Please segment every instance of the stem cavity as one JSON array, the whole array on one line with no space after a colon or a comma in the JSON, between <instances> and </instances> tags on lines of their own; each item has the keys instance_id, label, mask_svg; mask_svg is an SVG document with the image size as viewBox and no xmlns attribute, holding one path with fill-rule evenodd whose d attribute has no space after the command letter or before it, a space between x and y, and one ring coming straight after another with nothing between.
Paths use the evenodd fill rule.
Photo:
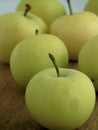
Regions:
<instances>
[{"instance_id":1,"label":"stem cavity","mask_svg":"<svg viewBox=\"0 0 98 130\"><path fill-rule=\"evenodd\" d=\"M48 53L49 57L54 65L54 66L56 70L57 76L60 77L60 74L59 69L56 63L54 56L50 53L49 54Z\"/></svg>"},{"instance_id":2,"label":"stem cavity","mask_svg":"<svg viewBox=\"0 0 98 130\"><path fill-rule=\"evenodd\" d=\"M36 36L37 35L39 34L39 30L37 28L35 31Z\"/></svg>"}]
</instances>

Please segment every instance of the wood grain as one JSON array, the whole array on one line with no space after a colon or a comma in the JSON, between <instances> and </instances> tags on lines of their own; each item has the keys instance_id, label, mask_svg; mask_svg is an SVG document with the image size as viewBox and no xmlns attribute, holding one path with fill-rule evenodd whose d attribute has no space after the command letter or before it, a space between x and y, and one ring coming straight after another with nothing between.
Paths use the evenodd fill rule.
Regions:
<instances>
[{"instance_id":1,"label":"wood grain","mask_svg":"<svg viewBox=\"0 0 98 130\"><path fill-rule=\"evenodd\" d=\"M47 130L41 126L40 125L33 121L28 112L25 105L25 101L24 98L25 94L24 89L19 86L15 81L13 78L12 74L11 74L9 65L3 64L1 61L0 64L0 130ZM98 96L96 93L96 105L94 110L91 116L87 122L83 125L77 130L98 130ZM76 63L71 63L69 66L69 68L72 68L77 69L77 67Z\"/></svg>"}]
</instances>

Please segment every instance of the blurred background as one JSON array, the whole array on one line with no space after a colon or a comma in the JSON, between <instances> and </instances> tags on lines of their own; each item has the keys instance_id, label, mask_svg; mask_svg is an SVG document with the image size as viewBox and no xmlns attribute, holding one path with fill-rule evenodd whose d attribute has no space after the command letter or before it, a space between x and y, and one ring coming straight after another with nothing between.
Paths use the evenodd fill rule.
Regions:
<instances>
[{"instance_id":1,"label":"blurred background","mask_svg":"<svg viewBox=\"0 0 98 130\"><path fill-rule=\"evenodd\" d=\"M13 11L14 12L16 7L20 0L0 0L0 14L3 14L4 13ZM89 0L71 0L72 8L74 13L77 12L81 12L83 10L84 6L87 2ZM66 0L57 0L59 1L64 4L64 5L66 9L67 13L69 13L69 12Z\"/></svg>"}]
</instances>

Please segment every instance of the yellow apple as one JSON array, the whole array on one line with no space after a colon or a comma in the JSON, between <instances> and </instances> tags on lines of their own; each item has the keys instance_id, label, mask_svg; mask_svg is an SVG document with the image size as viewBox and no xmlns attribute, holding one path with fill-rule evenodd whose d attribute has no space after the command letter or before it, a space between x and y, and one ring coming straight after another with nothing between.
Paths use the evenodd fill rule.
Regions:
<instances>
[{"instance_id":1,"label":"yellow apple","mask_svg":"<svg viewBox=\"0 0 98 130\"><path fill-rule=\"evenodd\" d=\"M97 36L88 41L82 48L79 54L78 62L79 70L89 76L89 77L92 81L94 84L95 90L98 91L98 34Z\"/></svg>"},{"instance_id":2,"label":"yellow apple","mask_svg":"<svg viewBox=\"0 0 98 130\"><path fill-rule=\"evenodd\" d=\"M57 75L54 68L50 68L52 69L47 69L39 72L33 77L31 79L26 88L25 99L27 108L33 120L34 120L41 125L51 130L74 130L78 128L86 122L91 115L94 109L95 105L96 98L95 91L94 87L90 79L83 73L79 71L72 69L59 68L55 70L57 70Z\"/></svg>"},{"instance_id":3,"label":"yellow apple","mask_svg":"<svg viewBox=\"0 0 98 130\"><path fill-rule=\"evenodd\" d=\"M29 13L25 16L24 17L24 12L9 12L11 13L2 14L4 15L0 16L0 61L1 59L4 63L5 62L9 63L11 53L13 49L19 42L27 37L35 35L35 30L38 29L39 31L39 33L47 33L48 29L47 25L46 24L43 20L36 16L30 13Z\"/></svg>"},{"instance_id":4,"label":"yellow apple","mask_svg":"<svg viewBox=\"0 0 98 130\"><path fill-rule=\"evenodd\" d=\"M18 5L16 9L17 11L21 11L24 10L25 6L26 3L30 4L32 8L31 9L30 11L34 14L38 16L43 19L46 23L48 25L50 25L56 18L65 14L65 8L62 3L61 3L57 0L21 0Z\"/></svg>"},{"instance_id":5,"label":"yellow apple","mask_svg":"<svg viewBox=\"0 0 98 130\"><path fill-rule=\"evenodd\" d=\"M53 66L50 61L48 57L48 52L53 53L57 60L58 66L61 67L68 67L68 61L69 61L67 48L66 47L62 41L62 40L57 37L53 35L47 34L42 34L34 36L25 39L18 44L14 49L12 52L11 56L10 65L12 74L14 78L17 82L19 84L24 87L26 87L27 84L32 77L33 76L40 71L44 69L51 68Z\"/></svg>"},{"instance_id":6,"label":"yellow apple","mask_svg":"<svg viewBox=\"0 0 98 130\"><path fill-rule=\"evenodd\" d=\"M84 44L91 39L97 35L98 35L98 16L91 12L79 12L81 13L77 13L70 15L65 15L58 18L52 23L49 29L49 32L52 34L57 36L62 39L65 44L66 45L68 49L69 55L70 60L77 60L78 58L79 53Z\"/></svg>"}]
</instances>

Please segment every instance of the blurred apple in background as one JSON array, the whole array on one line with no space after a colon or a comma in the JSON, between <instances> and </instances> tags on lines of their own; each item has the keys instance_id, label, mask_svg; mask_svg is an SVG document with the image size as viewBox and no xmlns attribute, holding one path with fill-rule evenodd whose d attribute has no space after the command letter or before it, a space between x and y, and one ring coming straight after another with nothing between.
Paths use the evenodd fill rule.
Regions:
<instances>
[{"instance_id":1,"label":"blurred apple in background","mask_svg":"<svg viewBox=\"0 0 98 130\"><path fill-rule=\"evenodd\" d=\"M97 16L98 14L98 0L88 0L88 1L85 6L84 9L85 10L90 11L96 14Z\"/></svg>"},{"instance_id":2,"label":"blurred apple in background","mask_svg":"<svg viewBox=\"0 0 98 130\"><path fill-rule=\"evenodd\" d=\"M84 10L84 6L85 6L88 0L71 0L70 2L72 6L73 13L82 12ZM67 2L67 0L57 0L59 1L63 4L66 10L66 13L69 14L70 14L69 8Z\"/></svg>"},{"instance_id":3,"label":"blurred apple in background","mask_svg":"<svg viewBox=\"0 0 98 130\"><path fill-rule=\"evenodd\" d=\"M15 11L17 5L19 4L20 0L0 0L0 14L4 14L3 13ZM84 7L88 0L71 0L72 8L73 6L73 11L74 13L83 11ZM67 4L67 0L57 0L63 4L66 10L66 13L69 13L68 5Z\"/></svg>"},{"instance_id":4,"label":"blurred apple in background","mask_svg":"<svg viewBox=\"0 0 98 130\"><path fill-rule=\"evenodd\" d=\"M94 109L95 105L95 101L96 99L94 87L90 79L84 74L79 71L73 69L69 69L61 68L57 69L56 61L55 61L54 61L56 68L56 72L54 68L44 70L38 73L31 79L26 88L25 98L26 102L26 105L29 112L33 119L34 120L41 125L51 130L74 130L84 124L88 119L91 115ZM54 60L56 60L54 58L50 58ZM52 56L49 53L50 57ZM56 59L57 60L58 56Z\"/></svg>"},{"instance_id":5,"label":"blurred apple in background","mask_svg":"<svg viewBox=\"0 0 98 130\"><path fill-rule=\"evenodd\" d=\"M57 60L58 66L61 67L67 67L68 65L69 58L68 57L68 53L67 49L62 41L57 37L53 35L47 34L38 34L35 36L33 36L26 39L19 43L14 49L11 55L10 65L12 74L15 79L20 85L25 87L31 78L33 76L40 71L44 69L45 69L49 68L53 66L49 60L48 55L49 52L53 53Z\"/></svg>"},{"instance_id":6,"label":"blurred apple in background","mask_svg":"<svg viewBox=\"0 0 98 130\"><path fill-rule=\"evenodd\" d=\"M97 36L90 40L85 44L81 50L79 55L78 62L79 70L89 76L94 84L96 91L98 91L98 34Z\"/></svg>"},{"instance_id":7,"label":"blurred apple in background","mask_svg":"<svg viewBox=\"0 0 98 130\"><path fill-rule=\"evenodd\" d=\"M27 13L27 11L23 12L12 12L4 14L1 16L0 17L0 61L1 59L4 63L5 62L9 63L11 53L13 49L20 41L29 36L31 36L35 35L35 30L38 29L39 31L39 33L46 33L48 30L48 28L46 24L43 20L36 16L30 13ZM26 14L24 17L24 13L26 12ZM28 6L27 4L27 8L29 8Z\"/></svg>"},{"instance_id":8,"label":"blurred apple in background","mask_svg":"<svg viewBox=\"0 0 98 130\"><path fill-rule=\"evenodd\" d=\"M18 11L22 11L24 10L24 6L26 3L30 4L32 8L31 11L32 13L38 16L44 20L48 26L52 23L52 20L53 22L56 18L65 14L65 8L63 4L57 0L21 0L17 6L16 10Z\"/></svg>"},{"instance_id":9,"label":"blurred apple in background","mask_svg":"<svg viewBox=\"0 0 98 130\"><path fill-rule=\"evenodd\" d=\"M94 36L98 35L98 16L93 13L89 12L85 12L75 13L73 15L73 10L71 10L70 9L71 13L70 15L65 15L58 18L53 22L52 23L50 26L49 31L50 33L55 35L62 39L65 44L66 45L68 49L69 55L70 60L76 60L78 59L78 55L80 51L80 50L85 43L89 40L93 38ZM71 5L69 6L70 8L71 9Z\"/></svg>"}]
</instances>

